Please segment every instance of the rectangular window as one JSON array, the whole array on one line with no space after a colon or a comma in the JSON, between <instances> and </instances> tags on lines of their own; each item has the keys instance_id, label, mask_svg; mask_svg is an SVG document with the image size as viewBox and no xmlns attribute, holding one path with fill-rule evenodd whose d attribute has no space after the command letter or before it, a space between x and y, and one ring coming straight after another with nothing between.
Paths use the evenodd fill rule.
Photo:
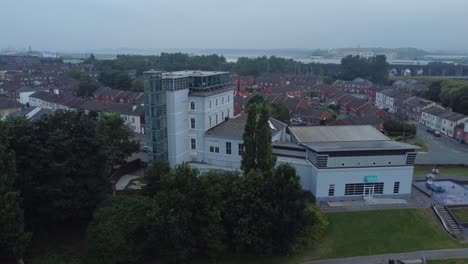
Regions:
<instances>
[{"instance_id":1,"label":"rectangular window","mask_svg":"<svg viewBox=\"0 0 468 264\"><path fill-rule=\"evenodd\" d=\"M331 184L329 185L328 196L334 196L335 190L335 184Z\"/></svg>"},{"instance_id":2,"label":"rectangular window","mask_svg":"<svg viewBox=\"0 0 468 264\"><path fill-rule=\"evenodd\" d=\"M226 154L232 155L231 154L231 142L226 142Z\"/></svg>"},{"instance_id":3,"label":"rectangular window","mask_svg":"<svg viewBox=\"0 0 468 264\"><path fill-rule=\"evenodd\" d=\"M224 104L224 97L222 97L222 104Z\"/></svg>"},{"instance_id":4,"label":"rectangular window","mask_svg":"<svg viewBox=\"0 0 468 264\"><path fill-rule=\"evenodd\" d=\"M210 129L212 125L212 119L210 115L209 117L209 125Z\"/></svg>"},{"instance_id":5,"label":"rectangular window","mask_svg":"<svg viewBox=\"0 0 468 264\"><path fill-rule=\"evenodd\" d=\"M216 99L216 106L218 106L218 99Z\"/></svg>"},{"instance_id":6,"label":"rectangular window","mask_svg":"<svg viewBox=\"0 0 468 264\"><path fill-rule=\"evenodd\" d=\"M215 153L219 153L219 147L215 147L214 150Z\"/></svg>"},{"instance_id":7,"label":"rectangular window","mask_svg":"<svg viewBox=\"0 0 468 264\"><path fill-rule=\"evenodd\" d=\"M194 150L196 149L196 139L192 138L191 141L191 149Z\"/></svg>"},{"instance_id":8,"label":"rectangular window","mask_svg":"<svg viewBox=\"0 0 468 264\"><path fill-rule=\"evenodd\" d=\"M400 193L399 192L400 182L395 182L394 185L393 193L396 194Z\"/></svg>"},{"instance_id":9,"label":"rectangular window","mask_svg":"<svg viewBox=\"0 0 468 264\"><path fill-rule=\"evenodd\" d=\"M243 144L238 144L238 155L241 156L244 154L244 148Z\"/></svg>"},{"instance_id":10,"label":"rectangular window","mask_svg":"<svg viewBox=\"0 0 468 264\"><path fill-rule=\"evenodd\" d=\"M216 112L216 119L215 117L216 121L216 124L218 124L218 114Z\"/></svg>"},{"instance_id":11,"label":"rectangular window","mask_svg":"<svg viewBox=\"0 0 468 264\"><path fill-rule=\"evenodd\" d=\"M210 146L210 152L214 152L214 146Z\"/></svg>"},{"instance_id":12,"label":"rectangular window","mask_svg":"<svg viewBox=\"0 0 468 264\"><path fill-rule=\"evenodd\" d=\"M209 104L209 108L213 107L212 106L212 101L210 99Z\"/></svg>"},{"instance_id":13,"label":"rectangular window","mask_svg":"<svg viewBox=\"0 0 468 264\"><path fill-rule=\"evenodd\" d=\"M227 117L230 117L230 110L228 108Z\"/></svg>"},{"instance_id":14,"label":"rectangular window","mask_svg":"<svg viewBox=\"0 0 468 264\"><path fill-rule=\"evenodd\" d=\"M224 112L222 112L222 121L224 121Z\"/></svg>"},{"instance_id":15,"label":"rectangular window","mask_svg":"<svg viewBox=\"0 0 468 264\"><path fill-rule=\"evenodd\" d=\"M346 184L345 187L345 194L346 196L351 195L363 195L365 187L374 187L374 194L383 194L384 183L380 182L382 183L365 183L367 184L361 183L356 183Z\"/></svg>"},{"instance_id":16,"label":"rectangular window","mask_svg":"<svg viewBox=\"0 0 468 264\"><path fill-rule=\"evenodd\" d=\"M227 101L228 103L230 100L230 96L228 94Z\"/></svg>"},{"instance_id":17,"label":"rectangular window","mask_svg":"<svg viewBox=\"0 0 468 264\"><path fill-rule=\"evenodd\" d=\"M195 129L195 118L191 118L191 128L194 129Z\"/></svg>"}]
</instances>

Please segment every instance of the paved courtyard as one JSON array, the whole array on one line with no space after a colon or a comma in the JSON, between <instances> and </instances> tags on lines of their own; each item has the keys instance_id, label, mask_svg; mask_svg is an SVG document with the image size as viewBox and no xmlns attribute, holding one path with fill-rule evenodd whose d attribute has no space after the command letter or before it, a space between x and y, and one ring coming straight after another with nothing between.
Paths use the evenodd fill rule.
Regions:
<instances>
[{"instance_id":1,"label":"paved courtyard","mask_svg":"<svg viewBox=\"0 0 468 264\"><path fill-rule=\"evenodd\" d=\"M456 183L452 181L444 180L439 181L435 181L433 184L446 187L446 191L442 193L437 192L433 192L425 187L426 181L418 181L413 183L422 191L433 196L431 196L433 200L441 204L446 205L464 205L468 204L468 189L463 186Z\"/></svg>"},{"instance_id":2,"label":"paved courtyard","mask_svg":"<svg viewBox=\"0 0 468 264\"><path fill-rule=\"evenodd\" d=\"M417 134L415 138L407 141L409 143L419 140L424 141L428 147L429 151L426 153L419 153L416 159L415 164L468 164L468 145L459 143L455 140L446 136L438 138L427 132L426 131L426 127L421 124L413 123L417 125Z\"/></svg>"}]
</instances>

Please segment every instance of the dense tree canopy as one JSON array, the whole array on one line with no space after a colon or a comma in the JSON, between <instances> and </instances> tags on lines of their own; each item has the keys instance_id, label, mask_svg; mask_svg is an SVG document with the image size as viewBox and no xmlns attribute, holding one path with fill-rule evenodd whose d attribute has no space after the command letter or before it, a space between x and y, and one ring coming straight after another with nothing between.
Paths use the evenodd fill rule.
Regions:
<instances>
[{"instance_id":1,"label":"dense tree canopy","mask_svg":"<svg viewBox=\"0 0 468 264\"><path fill-rule=\"evenodd\" d=\"M29 233L25 232L24 217L24 213L21 204L22 200L18 191L15 190L14 183L16 177L15 158L14 151L8 148L9 142L7 135L7 130L4 123L0 122L0 207L0 261L10 258L22 259L31 237Z\"/></svg>"},{"instance_id":2,"label":"dense tree canopy","mask_svg":"<svg viewBox=\"0 0 468 264\"><path fill-rule=\"evenodd\" d=\"M421 93L421 96L433 101L441 103L444 107L450 107L453 111L467 115L468 115L468 82L459 80L437 80L433 81L430 81L428 90Z\"/></svg>"},{"instance_id":3,"label":"dense tree canopy","mask_svg":"<svg viewBox=\"0 0 468 264\"><path fill-rule=\"evenodd\" d=\"M385 84L387 80L388 76L388 69L389 65L386 61L386 57L383 55L378 55L374 57L367 58L358 56L349 55L341 60L341 73L340 78L347 80L352 80L356 78L364 78L369 80L375 83L381 84Z\"/></svg>"},{"instance_id":4,"label":"dense tree canopy","mask_svg":"<svg viewBox=\"0 0 468 264\"><path fill-rule=\"evenodd\" d=\"M110 190L109 178L113 163L118 162L135 149L135 144L128 139L129 135L127 127L113 116L103 116L99 118L77 111L57 111L53 115L31 122L25 119L13 119L6 121L9 127L11 148L16 154L16 168L18 176L15 183L21 192L23 198L28 224L38 228L72 220L88 219L96 206Z\"/></svg>"},{"instance_id":5,"label":"dense tree canopy","mask_svg":"<svg viewBox=\"0 0 468 264\"><path fill-rule=\"evenodd\" d=\"M93 247L88 254L91 264L107 258L115 263L128 262L132 263L138 260L137 256L155 258L165 263L187 263L196 258L211 258L215 264L225 253L275 254L288 254L304 246L317 241L323 233L327 224L326 220L319 210L314 207L310 195L303 192L294 168L289 165L280 165L270 173L265 173L260 170L251 170L246 176L230 172L210 171L200 175L198 171L183 163L170 171L161 161L149 166L152 173L158 176L158 185L152 192L145 192L148 198L139 196L108 200L98 210L88 230L88 243ZM166 173L161 173L157 168L162 168ZM128 248L122 249L126 242ZM113 233L111 226L116 226ZM122 257L121 262L116 259Z\"/></svg>"}]
</instances>

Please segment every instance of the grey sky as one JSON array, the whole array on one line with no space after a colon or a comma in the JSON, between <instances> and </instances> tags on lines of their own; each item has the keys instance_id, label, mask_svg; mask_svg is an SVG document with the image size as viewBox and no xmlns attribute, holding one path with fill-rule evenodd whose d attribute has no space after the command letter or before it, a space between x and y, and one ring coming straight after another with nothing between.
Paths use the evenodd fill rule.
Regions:
<instances>
[{"instance_id":1,"label":"grey sky","mask_svg":"<svg viewBox=\"0 0 468 264\"><path fill-rule=\"evenodd\" d=\"M468 50L468 0L462 0L260 0L0 0L0 49L10 46L19 47L26 47L30 44L34 49L70 51L103 48L257 48L266 49L275 48L320 48L368 46L393 47L414 47L430 49L459 49Z\"/></svg>"}]
</instances>

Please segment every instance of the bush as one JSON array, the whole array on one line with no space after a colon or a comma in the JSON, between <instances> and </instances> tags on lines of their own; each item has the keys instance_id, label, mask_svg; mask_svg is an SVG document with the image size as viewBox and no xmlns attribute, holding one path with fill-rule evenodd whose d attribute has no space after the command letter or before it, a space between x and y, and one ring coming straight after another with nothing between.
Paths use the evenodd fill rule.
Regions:
<instances>
[{"instance_id":1,"label":"bush","mask_svg":"<svg viewBox=\"0 0 468 264\"><path fill-rule=\"evenodd\" d=\"M144 229L146 222L146 215L149 205L149 200L143 197L119 196L108 198L95 212L94 217L87 230L88 252L86 260L87 263L105 264L124 263L139 263L143 256L146 239Z\"/></svg>"}]
</instances>

